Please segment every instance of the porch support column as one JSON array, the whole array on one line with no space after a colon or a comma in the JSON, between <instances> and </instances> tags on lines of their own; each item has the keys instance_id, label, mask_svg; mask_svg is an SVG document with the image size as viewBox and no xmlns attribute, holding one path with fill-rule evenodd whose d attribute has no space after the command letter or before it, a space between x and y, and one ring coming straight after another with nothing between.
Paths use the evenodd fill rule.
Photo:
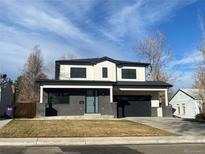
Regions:
<instances>
[{"instance_id":1,"label":"porch support column","mask_svg":"<svg viewBox=\"0 0 205 154\"><path fill-rule=\"evenodd\" d=\"M110 91L110 103L114 102L113 101L113 88L111 86Z\"/></svg>"},{"instance_id":2,"label":"porch support column","mask_svg":"<svg viewBox=\"0 0 205 154\"><path fill-rule=\"evenodd\" d=\"M165 106L168 106L168 89L166 89L165 92Z\"/></svg>"},{"instance_id":3,"label":"porch support column","mask_svg":"<svg viewBox=\"0 0 205 154\"><path fill-rule=\"evenodd\" d=\"M40 103L43 103L43 88L44 87L40 86Z\"/></svg>"}]
</instances>

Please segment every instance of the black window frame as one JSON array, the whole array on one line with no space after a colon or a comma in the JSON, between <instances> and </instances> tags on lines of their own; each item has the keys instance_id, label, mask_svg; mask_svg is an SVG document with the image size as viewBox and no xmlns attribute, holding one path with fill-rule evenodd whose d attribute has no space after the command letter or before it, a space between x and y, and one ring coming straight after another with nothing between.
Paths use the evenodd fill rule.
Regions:
<instances>
[{"instance_id":1,"label":"black window frame","mask_svg":"<svg viewBox=\"0 0 205 154\"><path fill-rule=\"evenodd\" d=\"M86 68L84 67L71 67L70 70L70 78L86 78L87 72Z\"/></svg>"},{"instance_id":2,"label":"black window frame","mask_svg":"<svg viewBox=\"0 0 205 154\"><path fill-rule=\"evenodd\" d=\"M122 77L122 79L137 79L137 74L136 69L122 69L121 73Z\"/></svg>"},{"instance_id":3,"label":"black window frame","mask_svg":"<svg viewBox=\"0 0 205 154\"><path fill-rule=\"evenodd\" d=\"M108 78L108 68L107 67L103 67L102 70L102 77L104 78Z\"/></svg>"},{"instance_id":4,"label":"black window frame","mask_svg":"<svg viewBox=\"0 0 205 154\"><path fill-rule=\"evenodd\" d=\"M68 92L48 92L48 104L51 104L49 103L54 104L70 104L70 96Z\"/></svg>"}]
</instances>

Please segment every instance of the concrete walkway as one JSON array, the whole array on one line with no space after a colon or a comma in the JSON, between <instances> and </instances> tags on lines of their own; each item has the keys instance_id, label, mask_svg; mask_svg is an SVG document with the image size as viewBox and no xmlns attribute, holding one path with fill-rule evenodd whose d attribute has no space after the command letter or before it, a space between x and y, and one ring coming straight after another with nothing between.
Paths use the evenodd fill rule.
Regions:
<instances>
[{"instance_id":1,"label":"concrete walkway","mask_svg":"<svg viewBox=\"0 0 205 154\"><path fill-rule=\"evenodd\" d=\"M187 120L185 120L178 118L168 118L150 117L128 117L130 118L125 118L123 119L130 120L136 122L142 123L148 125L161 129L171 132L181 135L186 136L205 136L205 123L195 122Z\"/></svg>"},{"instance_id":2,"label":"concrete walkway","mask_svg":"<svg viewBox=\"0 0 205 154\"><path fill-rule=\"evenodd\" d=\"M11 121L13 119L0 119L0 128L1 128Z\"/></svg>"},{"instance_id":3,"label":"concrete walkway","mask_svg":"<svg viewBox=\"0 0 205 154\"><path fill-rule=\"evenodd\" d=\"M173 143L171 144L182 143L205 143L205 137L201 136L202 137L186 136L171 136L167 137L94 137L86 138L88 137L82 138L0 138L0 146L35 146L42 145L40 146L51 145L109 145L138 144L168 144Z\"/></svg>"}]
</instances>

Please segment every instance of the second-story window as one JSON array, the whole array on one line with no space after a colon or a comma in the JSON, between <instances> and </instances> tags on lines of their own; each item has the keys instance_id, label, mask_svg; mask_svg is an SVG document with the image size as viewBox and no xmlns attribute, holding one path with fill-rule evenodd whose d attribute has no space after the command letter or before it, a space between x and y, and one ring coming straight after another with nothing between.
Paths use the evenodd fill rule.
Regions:
<instances>
[{"instance_id":1,"label":"second-story window","mask_svg":"<svg viewBox=\"0 0 205 154\"><path fill-rule=\"evenodd\" d=\"M70 77L73 78L86 78L86 68L80 68L74 67L76 68L72 67L70 70Z\"/></svg>"},{"instance_id":2,"label":"second-story window","mask_svg":"<svg viewBox=\"0 0 205 154\"><path fill-rule=\"evenodd\" d=\"M122 69L122 79L136 79L136 69Z\"/></svg>"},{"instance_id":3,"label":"second-story window","mask_svg":"<svg viewBox=\"0 0 205 154\"><path fill-rule=\"evenodd\" d=\"M107 67L103 67L102 70L102 74L103 78L107 78L108 76L108 71Z\"/></svg>"}]
</instances>

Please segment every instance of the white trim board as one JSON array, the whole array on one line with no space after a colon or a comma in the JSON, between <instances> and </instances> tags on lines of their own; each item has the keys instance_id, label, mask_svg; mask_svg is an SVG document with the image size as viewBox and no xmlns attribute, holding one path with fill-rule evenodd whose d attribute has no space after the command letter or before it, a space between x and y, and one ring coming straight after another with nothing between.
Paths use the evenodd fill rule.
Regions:
<instances>
[{"instance_id":1,"label":"white trim board","mask_svg":"<svg viewBox=\"0 0 205 154\"><path fill-rule=\"evenodd\" d=\"M40 103L43 103L43 89L46 88L68 88L81 89L79 88L84 89L94 88L97 89L110 89L110 101L112 104L113 100L113 87L111 86L95 86L83 85L85 86L79 85L74 85L76 86L68 85L42 85L44 86L40 86Z\"/></svg>"},{"instance_id":2,"label":"white trim board","mask_svg":"<svg viewBox=\"0 0 205 154\"><path fill-rule=\"evenodd\" d=\"M98 88L103 89L101 88L109 89L113 87L111 86L97 86L83 85L44 85L40 87L47 88L86 88L84 89L91 88Z\"/></svg>"},{"instance_id":3,"label":"white trim board","mask_svg":"<svg viewBox=\"0 0 205 154\"><path fill-rule=\"evenodd\" d=\"M156 89L152 88L154 89L148 88L150 89L144 88L120 88L115 90L128 91L165 91L168 89L164 88L166 89L160 89L154 88Z\"/></svg>"}]
</instances>

